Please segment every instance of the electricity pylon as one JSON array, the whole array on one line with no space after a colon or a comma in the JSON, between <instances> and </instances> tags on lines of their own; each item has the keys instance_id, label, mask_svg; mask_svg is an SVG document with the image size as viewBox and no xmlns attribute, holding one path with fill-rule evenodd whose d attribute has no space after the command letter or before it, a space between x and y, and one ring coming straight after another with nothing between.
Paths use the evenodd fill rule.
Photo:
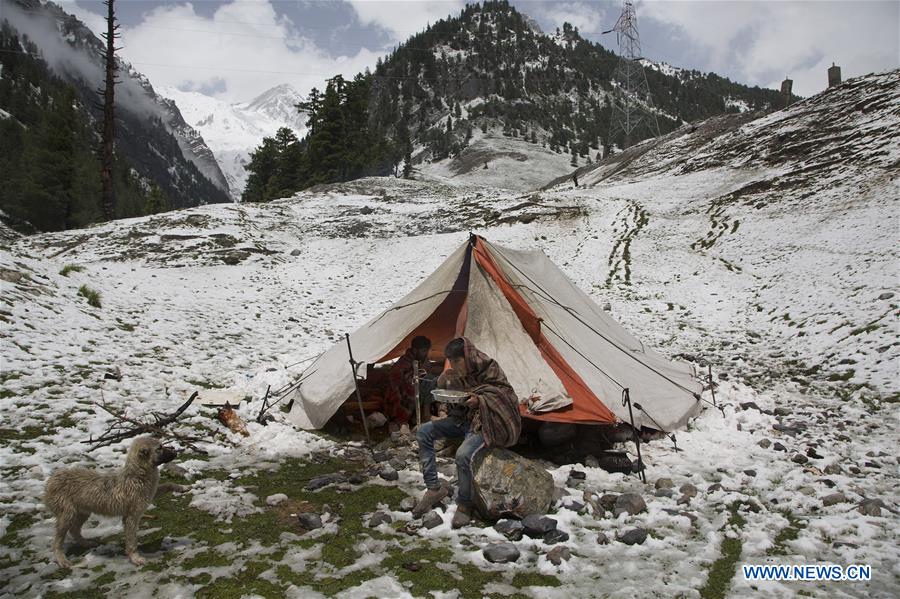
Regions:
<instances>
[{"instance_id":1,"label":"electricity pylon","mask_svg":"<svg viewBox=\"0 0 900 599\"><path fill-rule=\"evenodd\" d=\"M623 10L615 26L603 34L616 31L619 50L619 59L613 79L618 84L614 86L610 126L609 143L611 148L616 135L621 131L625 136L624 147L630 146L640 129L646 128L654 136L659 136L659 126L654 112L648 84L641 61L642 55L635 10L631 0L624 0Z\"/></svg>"}]
</instances>

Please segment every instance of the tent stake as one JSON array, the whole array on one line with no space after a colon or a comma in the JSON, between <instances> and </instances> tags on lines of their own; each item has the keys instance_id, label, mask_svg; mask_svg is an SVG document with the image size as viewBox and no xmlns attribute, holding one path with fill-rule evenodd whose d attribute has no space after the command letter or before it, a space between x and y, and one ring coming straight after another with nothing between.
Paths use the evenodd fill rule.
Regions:
<instances>
[{"instance_id":1,"label":"tent stake","mask_svg":"<svg viewBox=\"0 0 900 599\"><path fill-rule=\"evenodd\" d=\"M638 458L639 476L642 482L646 484L646 478L644 466L642 459L640 445L640 436L634 424L632 405L628 388L623 388L623 405L628 405L629 414Z\"/></svg>"},{"instance_id":2,"label":"tent stake","mask_svg":"<svg viewBox=\"0 0 900 599\"><path fill-rule=\"evenodd\" d=\"M371 446L371 439L369 433L368 426L363 406L357 375L357 367L359 363L354 360L351 347L349 333L345 333L349 356L349 361L351 366L353 379L354 380L356 395L366 436L367 442Z\"/></svg>"}]
</instances>

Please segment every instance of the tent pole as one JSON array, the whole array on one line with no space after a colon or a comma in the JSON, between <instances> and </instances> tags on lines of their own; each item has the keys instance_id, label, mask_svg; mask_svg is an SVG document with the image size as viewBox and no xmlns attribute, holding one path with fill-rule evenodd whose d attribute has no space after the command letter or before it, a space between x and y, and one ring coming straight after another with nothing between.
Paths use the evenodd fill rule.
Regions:
<instances>
[{"instance_id":1,"label":"tent pole","mask_svg":"<svg viewBox=\"0 0 900 599\"><path fill-rule=\"evenodd\" d=\"M628 405L629 414L638 458L639 476L642 482L646 484L646 478L644 466L642 459L640 445L640 436L634 424L632 405L628 388L623 388L623 405Z\"/></svg>"},{"instance_id":2,"label":"tent pole","mask_svg":"<svg viewBox=\"0 0 900 599\"><path fill-rule=\"evenodd\" d=\"M714 384L712 374L711 364L708 364L708 382L709 380L711 394L714 407L718 408L716 401L714 388Z\"/></svg>"},{"instance_id":3,"label":"tent pole","mask_svg":"<svg viewBox=\"0 0 900 599\"><path fill-rule=\"evenodd\" d=\"M345 336L348 348L349 360L351 366L356 395L366 436L367 442L371 446L371 439L369 433L368 426L363 406L357 375L357 367L359 363L354 360L351 347L349 333L345 333Z\"/></svg>"}]
</instances>

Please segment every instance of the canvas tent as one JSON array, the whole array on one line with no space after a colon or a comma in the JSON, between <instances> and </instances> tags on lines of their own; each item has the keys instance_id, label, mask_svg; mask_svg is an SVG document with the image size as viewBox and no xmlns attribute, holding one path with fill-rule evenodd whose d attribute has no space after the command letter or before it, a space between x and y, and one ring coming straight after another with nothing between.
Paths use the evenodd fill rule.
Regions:
<instances>
[{"instance_id":1,"label":"canvas tent","mask_svg":"<svg viewBox=\"0 0 900 599\"><path fill-rule=\"evenodd\" d=\"M604 424L630 422L628 408L622 405L623 389L628 387L631 399L642 407L634 412L634 425L669 431L682 427L698 411L701 388L690 364L670 361L643 344L612 319L539 250L525 251L501 247L473 235L414 290L349 336L355 360L373 365L402 356L414 336L424 335L432 339L436 359L447 342L458 336L466 336L487 354L497 360L520 398L537 397L536 414L522 406L523 416L545 421ZM347 344L342 340L316 359L303 374L303 381L293 394L290 418L299 427L309 429L322 428L354 391Z\"/></svg>"}]
</instances>

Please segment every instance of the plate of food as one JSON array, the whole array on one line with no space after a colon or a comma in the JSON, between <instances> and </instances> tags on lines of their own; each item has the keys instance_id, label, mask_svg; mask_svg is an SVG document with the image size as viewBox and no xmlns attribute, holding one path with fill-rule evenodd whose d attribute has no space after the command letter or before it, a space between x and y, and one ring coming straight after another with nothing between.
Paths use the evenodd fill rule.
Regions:
<instances>
[{"instance_id":1,"label":"plate of food","mask_svg":"<svg viewBox=\"0 0 900 599\"><path fill-rule=\"evenodd\" d=\"M431 391L434 401L442 403L453 404L460 404L465 402L469 398L469 393L464 391L441 389L435 389Z\"/></svg>"}]
</instances>

